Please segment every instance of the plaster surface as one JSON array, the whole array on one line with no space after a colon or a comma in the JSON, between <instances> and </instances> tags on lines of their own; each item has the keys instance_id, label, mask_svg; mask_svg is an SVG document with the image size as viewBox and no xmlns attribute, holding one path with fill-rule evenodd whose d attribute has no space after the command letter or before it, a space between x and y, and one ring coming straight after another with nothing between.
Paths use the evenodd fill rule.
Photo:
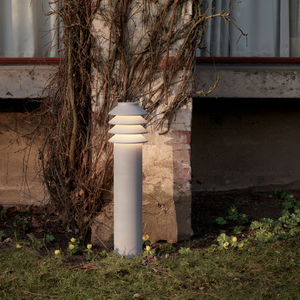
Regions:
<instances>
[{"instance_id":1,"label":"plaster surface","mask_svg":"<svg viewBox=\"0 0 300 300\"><path fill-rule=\"evenodd\" d=\"M0 112L0 205L6 207L20 205L41 205L46 203L46 198L40 176L39 172L38 157L38 146L36 145L29 147L29 141L25 135L34 129L35 125L34 121L24 113L8 112Z\"/></svg>"}]
</instances>

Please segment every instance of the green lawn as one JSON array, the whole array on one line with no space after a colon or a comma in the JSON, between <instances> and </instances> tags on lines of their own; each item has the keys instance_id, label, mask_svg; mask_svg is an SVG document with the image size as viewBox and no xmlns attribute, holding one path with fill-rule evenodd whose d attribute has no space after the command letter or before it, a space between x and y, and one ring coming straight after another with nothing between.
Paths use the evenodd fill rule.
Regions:
<instances>
[{"instance_id":1,"label":"green lawn","mask_svg":"<svg viewBox=\"0 0 300 300\"><path fill-rule=\"evenodd\" d=\"M205 249L189 251L185 254L175 253L166 256L152 257L140 257L133 259L120 258L111 253L104 257L97 256L94 261L82 268L68 265L65 257L57 258L52 253L47 256L43 256L33 249L25 247L21 249L9 248L0 248L0 299L300 299L300 240L298 236L285 240L267 243L253 243L244 249L219 250L216 246Z\"/></svg>"}]
</instances>

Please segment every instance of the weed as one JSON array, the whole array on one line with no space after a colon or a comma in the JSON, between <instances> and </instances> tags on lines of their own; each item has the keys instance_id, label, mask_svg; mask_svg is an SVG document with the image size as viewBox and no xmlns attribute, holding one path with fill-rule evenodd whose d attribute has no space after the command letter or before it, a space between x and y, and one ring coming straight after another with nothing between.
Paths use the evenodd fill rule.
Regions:
<instances>
[{"instance_id":1,"label":"weed","mask_svg":"<svg viewBox=\"0 0 300 300\"><path fill-rule=\"evenodd\" d=\"M239 211L236 205L234 204L232 204L229 209L227 209L225 218L223 217L219 217L215 219L215 222L219 225L236 224L244 224L248 222L249 221L249 217L244 213L239 213ZM240 229L244 227L240 226Z\"/></svg>"},{"instance_id":2,"label":"weed","mask_svg":"<svg viewBox=\"0 0 300 300\"><path fill-rule=\"evenodd\" d=\"M27 236L30 242L30 245L33 249L40 250L44 247L44 242L41 240L35 237L34 234L30 233L28 234L27 235Z\"/></svg>"},{"instance_id":3,"label":"weed","mask_svg":"<svg viewBox=\"0 0 300 300\"><path fill-rule=\"evenodd\" d=\"M300 234L300 213L299 202L295 199L294 195L284 192L276 190L274 193L275 197L282 200L282 204L284 208L282 212L282 216L276 220L269 218L263 218L257 221L258 220L253 221L250 225L250 236L243 241L246 243L254 241L261 243L272 242L282 239L286 239ZM230 237L224 232L219 235L217 239L220 249L228 249L232 246L236 246L231 244ZM239 234L243 229L238 226L234 227L234 233ZM230 211L235 215L236 211ZM235 210L237 208L231 207Z\"/></svg>"},{"instance_id":4,"label":"weed","mask_svg":"<svg viewBox=\"0 0 300 300\"><path fill-rule=\"evenodd\" d=\"M227 222L223 217L219 217L215 219L216 223L220 225L226 225L227 223Z\"/></svg>"},{"instance_id":5,"label":"weed","mask_svg":"<svg viewBox=\"0 0 300 300\"><path fill-rule=\"evenodd\" d=\"M233 230L233 233L237 235L242 233L245 229L245 226L235 226Z\"/></svg>"},{"instance_id":6,"label":"weed","mask_svg":"<svg viewBox=\"0 0 300 300\"><path fill-rule=\"evenodd\" d=\"M284 214L289 213L296 211L294 210L300 209L300 201L296 200L296 199L293 194L287 193L286 191L282 191L275 189L274 194L275 199L283 201L282 202L283 208L282 215L286 215Z\"/></svg>"},{"instance_id":7,"label":"weed","mask_svg":"<svg viewBox=\"0 0 300 300\"><path fill-rule=\"evenodd\" d=\"M2 231L0 229L0 242L2 242L2 241L6 236L6 234Z\"/></svg>"},{"instance_id":8,"label":"weed","mask_svg":"<svg viewBox=\"0 0 300 300\"><path fill-rule=\"evenodd\" d=\"M174 253L176 250L176 248L170 244L166 243L167 244L161 244L158 249L158 253L161 255L164 255Z\"/></svg>"},{"instance_id":9,"label":"weed","mask_svg":"<svg viewBox=\"0 0 300 300\"><path fill-rule=\"evenodd\" d=\"M54 241L55 239L55 237L51 234L47 234L45 237L45 241L48 243L50 243Z\"/></svg>"},{"instance_id":10,"label":"weed","mask_svg":"<svg viewBox=\"0 0 300 300\"><path fill-rule=\"evenodd\" d=\"M183 255L187 255L192 253L192 250L189 248L181 247L178 252L179 254Z\"/></svg>"}]
</instances>

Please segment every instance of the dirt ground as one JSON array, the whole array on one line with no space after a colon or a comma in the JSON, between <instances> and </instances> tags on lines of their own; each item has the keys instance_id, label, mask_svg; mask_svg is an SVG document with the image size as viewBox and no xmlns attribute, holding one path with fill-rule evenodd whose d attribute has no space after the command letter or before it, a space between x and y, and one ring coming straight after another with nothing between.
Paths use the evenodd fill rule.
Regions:
<instances>
[{"instance_id":1,"label":"dirt ground","mask_svg":"<svg viewBox=\"0 0 300 300\"><path fill-rule=\"evenodd\" d=\"M275 199L273 192L261 192L250 190L239 190L224 192L201 192L193 193L192 200L192 224L194 235L190 241L178 243L178 247L183 245L195 248L200 248L208 246L214 242L220 231L220 226L214 221L218 217L225 217L227 209L233 204L237 207L239 212L249 215L249 221L259 219L263 217L278 218L281 214L282 206L279 200ZM8 237L22 239L28 239L28 235L32 235L38 239L44 239L47 234L53 235L56 239L52 242L47 244L47 247L54 248L66 249L70 239L74 234L64 228L60 220L59 214L49 207L38 207L33 206L29 207L11 207L6 210L0 208L0 232L5 233L0 238L0 242ZM298 200L300 196L300 191L288 191L293 194ZM229 226L224 228L230 230Z\"/></svg>"},{"instance_id":2,"label":"dirt ground","mask_svg":"<svg viewBox=\"0 0 300 300\"><path fill-rule=\"evenodd\" d=\"M194 192L192 198L192 225L195 237L200 237L219 230L219 225L214 220L218 217L225 217L227 209L231 208L231 205L235 205L240 213L244 213L248 215L250 220L257 220L263 218L263 217L276 218L280 217L282 209L282 205L281 201L275 198L272 192L264 192L249 189L245 190L235 190L219 192ZM297 198L299 198L300 192L293 190L295 191L288 191L293 194Z\"/></svg>"}]
</instances>

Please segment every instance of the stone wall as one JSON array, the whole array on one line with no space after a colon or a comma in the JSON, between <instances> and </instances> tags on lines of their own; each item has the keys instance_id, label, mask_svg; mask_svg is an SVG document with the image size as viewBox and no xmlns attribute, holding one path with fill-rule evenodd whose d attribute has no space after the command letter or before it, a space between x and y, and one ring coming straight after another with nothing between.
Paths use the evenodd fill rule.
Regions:
<instances>
[{"instance_id":1,"label":"stone wall","mask_svg":"<svg viewBox=\"0 0 300 300\"><path fill-rule=\"evenodd\" d=\"M191 103L181 109L177 114L176 119L172 125L170 130L166 135L161 135L154 129L150 127L150 132L147 136L149 142L144 145L144 162L143 171L144 175L143 188L144 232L150 235L151 241L164 240L171 242L175 242L178 240L188 239L192 233L190 225L191 205L191 189L190 185L191 175L190 155L191 119Z\"/></svg>"}]
</instances>

